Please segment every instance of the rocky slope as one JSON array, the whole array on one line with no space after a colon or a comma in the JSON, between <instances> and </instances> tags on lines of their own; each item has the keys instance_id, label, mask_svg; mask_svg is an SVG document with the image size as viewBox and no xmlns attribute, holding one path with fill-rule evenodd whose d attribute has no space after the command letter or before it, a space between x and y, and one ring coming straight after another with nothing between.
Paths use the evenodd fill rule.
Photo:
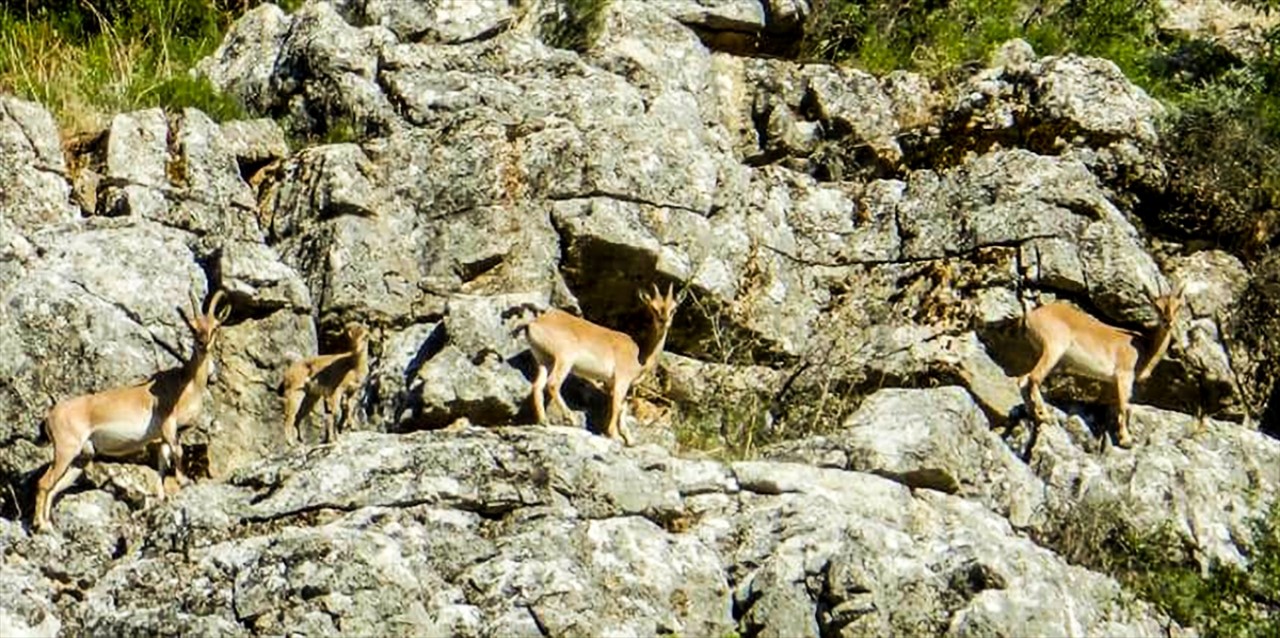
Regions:
<instances>
[{"instance_id":1,"label":"rocky slope","mask_svg":"<svg viewBox=\"0 0 1280 638\"><path fill-rule=\"evenodd\" d=\"M0 473L9 487L0 497L0 633L641 635L1166 634L1177 625L1106 577L1069 564L1054 539L1087 538L1101 526L1172 530L1207 564L1246 561L1254 521L1275 502L1280 445L1240 424L1250 410L1234 371L1255 355L1224 344L1220 322L1242 292L1245 268L1227 253L1156 250L1127 215L1137 193L1158 192L1164 176L1155 148L1162 109L1104 59L1041 56L1012 41L956 89L943 91L907 72L877 77L856 70L743 55L743 42L795 37L808 3L784 0L612 0L582 53L563 48L565 7L554 2L308 2L292 15L266 4L246 14L200 71L269 119L217 124L198 111L121 113L103 135L64 148L42 107L5 97L0 104ZM191 340L173 307L221 287L235 307L221 338L205 413L183 436L199 482L160 504L147 501L157 476L143 465L103 463L54 506L55 532L28 533L31 486L51 451L38 437L42 412L58 398L132 381L176 362ZM556 305L635 333L643 326L635 291L656 282L686 291L660 371L632 407L632 428L646 444L629 449L583 430L529 426L530 359L515 331L537 309ZM1105 389L1064 378L1053 386L1054 422L1030 429L1013 379L1032 363L1018 325L1024 306L1064 297L1116 323L1139 327L1155 318L1146 296L1177 280L1186 284L1189 303L1169 355L1138 393L1132 451L1108 446L1109 415L1091 407ZM333 445L285 449L278 386L287 362L335 347L348 320L373 328L373 373L361 401L362 422ZM671 425L728 404L762 406L751 417L778 440L754 461L725 463L672 453ZM603 402L585 383L568 394L594 428Z\"/></svg>"}]
</instances>

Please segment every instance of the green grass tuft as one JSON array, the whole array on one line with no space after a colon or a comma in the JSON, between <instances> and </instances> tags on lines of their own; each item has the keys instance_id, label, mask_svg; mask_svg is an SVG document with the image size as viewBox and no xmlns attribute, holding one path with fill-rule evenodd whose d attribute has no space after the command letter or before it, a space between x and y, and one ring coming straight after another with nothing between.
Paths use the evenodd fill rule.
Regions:
<instances>
[{"instance_id":1,"label":"green grass tuft","mask_svg":"<svg viewBox=\"0 0 1280 638\"><path fill-rule=\"evenodd\" d=\"M158 106L173 110L189 107L200 108L218 120L241 116L244 110L232 100L219 94L208 82L192 78L188 72L196 62L216 49L227 27L244 6L211 0L143 0L132 2L117 0L8 4L0 9L0 90L42 103L52 110L66 135L103 128L114 113Z\"/></svg>"}]
</instances>

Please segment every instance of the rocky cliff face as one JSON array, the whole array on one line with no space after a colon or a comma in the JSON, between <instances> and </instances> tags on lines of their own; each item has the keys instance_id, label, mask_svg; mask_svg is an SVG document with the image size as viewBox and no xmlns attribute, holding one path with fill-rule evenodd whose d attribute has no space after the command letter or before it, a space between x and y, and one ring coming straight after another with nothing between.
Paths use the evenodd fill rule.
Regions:
<instances>
[{"instance_id":1,"label":"rocky cliff face","mask_svg":"<svg viewBox=\"0 0 1280 638\"><path fill-rule=\"evenodd\" d=\"M266 634L641 635L1164 634L1176 625L1108 577L1071 565L1054 539L1086 537L1100 525L1172 530L1205 561L1244 562L1254 521L1276 500L1280 445L1239 424L1250 410L1234 371L1256 356L1225 344L1219 320L1241 294L1245 268L1229 254L1158 249L1127 214L1136 194L1158 191L1165 174L1154 151L1161 108L1104 59L1039 56L1014 41L954 90L935 90L924 78L745 56L746 44L793 37L809 7L803 0L612 0L577 51L564 49L569 7L552 1L404 2L309 2L291 15L269 4L247 13L200 71L269 119L217 124L198 111L121 113L103 134L62 149L50 115L37 105L0 97L0 432L0 552L0 632ZM102 463L54 507L55 532L28 533L32 484L51 452L38 438L42 414L56 399L133 381L177 362L191 344L175 307L219 287L233 301L204 415L183 434L199 482L159 505L148 500L157 476L143 465ZM643 315L634 292L655 282L686 290L661 367L630 410L642 445L630 449L580 430L529 426L530 359L514 331L540 307L570 307L596 322L638 333ZM1113 323L1139 327L1155 319L1146 295L1185 282L1189 304L1167 358L1138 392L1132 451L1107 446L1106 388L1061 378L1050 401L1065 410L1039 429L1026 422L1013 378L1033 362L1018 325L1026 305L1065 297ZM288 362L337 347L347 321L371 326L373 368L356 427L333 445L286 449L277 386ZM670 426L745 397L761 407L750 417L772 441L755 460L725 463L674 452ZM587 384L569 391L593 428L602 417L600 396Z\"/></svg>"}]
</instances>

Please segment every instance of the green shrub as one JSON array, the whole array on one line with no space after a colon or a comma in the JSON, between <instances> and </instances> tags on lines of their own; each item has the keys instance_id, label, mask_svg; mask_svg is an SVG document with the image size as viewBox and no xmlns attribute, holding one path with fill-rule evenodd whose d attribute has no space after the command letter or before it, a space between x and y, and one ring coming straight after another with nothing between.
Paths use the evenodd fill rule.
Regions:
<instances>
[{"instance_id":1,"label":"green shrub","mask_svg":"<svg viewBox=\"0 0 1280 638\"><path fill-rule=\"evenodd\" d=\"M581 53L586 51L595 40L603 26L604 10L609 0L555 0L556 13L546 15L539 25L540 37L550 46L576 51Z\"/></svg>"},{"instance_id":2,"label":"green shrub","mask_svg":"<svg viewBox=\"0 0 1280 638\"><path fill-rule=\"evenodd\" d=\"M1156 41L1155 27L1159 12L1159 0L1088 0L1029 3L1018 0L898 0L887 2L872 2L865 0L817 0L798 51L805 58L856 64L878 73L899 69L913 69L941 79L967 64L984 60L994 46L1018 36L1027 40L1042 54L1073 52L1110 58L1132 77L1147 76L1145 69Z\"/></svg>"},{"instance_id":3,"label":"green shrub","mask_svg":"<svg viewBox=\"0 0 1280 638\"><path fill-rule=\"evenodd\" d=\"M1185 627L1195 627L1207 638L1259 638L1280 636L1280 506L1274 506L1267 516L1254 523L1253 546L1249 551L1249 570L1243 570L1233 565L1214 565L1204 575L1194 558L1195 549L1169 527L1139 531L1125 528L1110 514L1110 506L1080 504L1053 527L1056 536L1039 541L1054 548L1067 560L1113 576L1129 591L1152 604Z\"/></svg>"}]
</instances>

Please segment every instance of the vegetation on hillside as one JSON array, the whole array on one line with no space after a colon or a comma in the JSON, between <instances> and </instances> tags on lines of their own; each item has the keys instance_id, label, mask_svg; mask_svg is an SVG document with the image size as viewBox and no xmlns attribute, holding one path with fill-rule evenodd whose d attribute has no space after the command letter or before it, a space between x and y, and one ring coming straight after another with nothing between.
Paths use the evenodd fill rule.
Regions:
<instances>
[{"instance_id":1,"label":"vegetation on hillside","mask_svg":"<svg viewBox=\"0 0 1280 638\"><path fill-rule=\"evenodd\" d=\"M1245 570L1231 564L1215 565L1204 575L1196 559L1194 547L1172 529L1136 530L1125 528L1112 514L1110 506L1081 502L1070 512L1070 520L1062 520L1049 527L1060 530L1056 537L1039 539L1042 543L1055 548L1067 560L1114 576L1132 593L1153 604L1184 627L1196 627L1205 638L1273 638L1280 635L1280 506L1274 506L1268 516L1253 523L1253 545L1248 551L1249 569Z\"/></svg>"},{"instance_id":2,"label":"vegetation on hillside","mask_svg":"<svg viewBox=\"0 0 1280 638\"><path fill-rule=\"evenodd\" d=\"M215 50L230 23L250 4L247 0L56 0L49 2L7 2L0 5L0 90L46 104L55 114L64 133L71 135L103 126L114 113L157 106L176 109L194 105L220 120L242 114L239 104L217 93L206 80L195 78L188 72L197 61Z\"/></svg>"},{"instance_id":3,"label":"vegetation on hillside","mask_svg":"<svg viewBox=\"0 0 1280 638\"><path fill-rule=\"evenodd\" d=\"M1280 33L1272 33L1253 56L1242 58L1222 48L1159 32L1160 0L815 0L805 35L792 52L798 57L856 65L878 73L903 68L921 71L945 87L964 77L998 44L1016 36L1026 39L1041 54L1079 53L1112 59L1130 78L1171 108L1161 136L1169 181L1162 192L1144 195L1137 211L1153 230L1173 239L1229 249L1258 269L1230 334L1253 352L1275 353L1249 375L1261 394L1271 394L1280 370L1280 259L1271 255L1280 231ZM196 61L214 51L232 20L260 0L55 0L0 3L0 89L48 105L67 135L102 127L114 112L158 106L175 109L193 105L220 119L241 115L240 107L188 72ZM1280 510L1260 523L1249 572L1221 565L1204 577L1176 536L1163 532L1139 535L1102 524L1063 524L1075 536L1048 540L1072 560L1112 574L1180 622L1199 627L1209 636L1275 636L1280 603ZM679 442L739 459L778 436L786 423L774 423L775 398L750 393L726 398L725 408L688 415ZM600 28L605 0L561 0L562 13L538 25L545 40L557 46L583 51ZM815 412L786 422L830 422L848 406L837 403L843 389L822 387ZM1269 10L1278 0L1253 0L1254 5Z\"/></svg>"},{"instance_id":4,"label":"vegetation on hillside","mask_svg":"<svg viewBox=\"0 0 1280 638\"><path fill-rule=\"evenodd\" d=\"M1111 59L1130 79L1169 106L1171 115L1164 124L1165 162L1170 172L1167 192L1146 199L1140 214L1157 228L1177 239L1207 240L1249 259L1260 257L1276 242L1280 229L1275 211L1280 198L1280 76L1280 33L1271 33L1255 55L1246 60L1222 47L1158 31L1162 11L1158 0L819 0L798 52L799 56L857 65L877 73L902 68L923 72L944 85L962 76L1000 43L1017 36L1026 40L1042 55L1075 53ZM1273 0L1257 0L1251 3L1264 11L1277 3Z\"/></svg>"}]
</instances>

